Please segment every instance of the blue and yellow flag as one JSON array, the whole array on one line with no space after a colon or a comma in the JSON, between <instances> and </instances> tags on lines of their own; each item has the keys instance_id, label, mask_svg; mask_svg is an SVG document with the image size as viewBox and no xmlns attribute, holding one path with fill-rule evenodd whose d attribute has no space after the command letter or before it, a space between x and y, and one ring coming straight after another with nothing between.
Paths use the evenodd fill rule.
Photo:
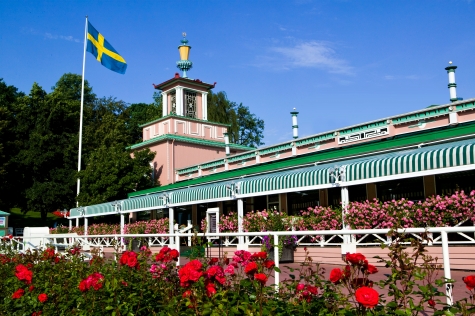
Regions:
<instances>
[{"instance_id":1,"label":"blue and yellow flag","mask_svg":"<svg viewBox=\"0 0 475 316\"><path fill-rule=\"evenodd\" d=\"M105 40L103 35L100 33L88 22L87 35L87 51L93 54L100 63L107 68L118 73L123 74L125 73L127 66L125 59Z\"/></svg>"}]
</instances>

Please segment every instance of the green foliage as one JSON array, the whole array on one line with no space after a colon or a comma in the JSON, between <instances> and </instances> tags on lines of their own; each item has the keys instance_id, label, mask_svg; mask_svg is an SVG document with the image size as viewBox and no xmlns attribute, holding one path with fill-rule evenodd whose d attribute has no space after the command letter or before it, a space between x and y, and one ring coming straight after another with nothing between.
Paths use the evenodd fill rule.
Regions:
<instances>
[{"instance_id":1,"label":"green foliage","mask_svg":"<svg viewBox=\"0 0 475 316\"><path fill-rule=\"evenodd\" d=\"M153 97L155 102L151 104L142 103L138 103L132 104L127 108L126 112L128 119L127 124L128 132L132 139L132 143L138 143L142 142L142 128L139 126L141 125L159 118L162 117L162 99L159 93L155 92Z\"/></svg>"}]
</instances>

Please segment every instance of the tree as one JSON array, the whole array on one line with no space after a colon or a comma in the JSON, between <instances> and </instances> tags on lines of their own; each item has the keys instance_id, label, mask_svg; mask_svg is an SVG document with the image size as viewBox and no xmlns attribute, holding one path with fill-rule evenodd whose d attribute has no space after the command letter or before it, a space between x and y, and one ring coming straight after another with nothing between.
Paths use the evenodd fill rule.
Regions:
<instances>
[{"instance_id":1,"label":"tree","mask_svg":"<svg viewBox=\"0 0 475 316\"><path fill-rule=\"evenodd\" d=\"M249 108L241 104L237 108L237 120L239 128L239 134L237 143L247 146L253 147L257 147L264 144L262 141L263 137L264 121L255 116L255 114L250 113Z\"/></svg>"},{"instance_id":2,"label":"tree","mask_svg":"<svg viewBox=\"0 0 475 316\"><path fill-rule=\"evenodd\" d=\"M137 190L145 189L152 186L152 180L150 163L156 155L148 149L140 151L134 152L134 158L131 157L130 152L126 150L120 145L109 147L102 145L93 152L88 160L86 168L79 173L80 175L82 186L78 199L80 205L90 205L127 198L127 193Z\"/></svg>"},{"instance_id":3,"label":"tree","mask_svg":"<svg viewBox=\"0 0 475 316\"><path fill-rule=\"evenodd\" d=\"M15 157L18 152L17 140L17 136L14 131L15 123L15 106L17 98L24 94L17 92L17 88L13 86L8 86L0 77L0 193L0 209L7 209L13 207L20 196L18 193L21 182L21 177L17 176L18 166L15 162Z\"/></svg>"},{"instance_id":4,"label":"tree","mask_svg":"<svg viewBox=\"0 0 475 316\"><path fill-rule=\"evenodd\" d=\"M208 95L208 119L213 122L223 123L231 125L228 130L230 138L230 142L251 147L257 147L264 144L262 141L263 137L264 121L260 119L254 114L250 113L249 108L240 104L238 105L234 102L228 100L226 93L221 91L215 94L211 92Z\"/></svg>"},{"instance_id":5,"label":"tree","mask_svg":"<svg viewBox=\"0 0 475 316\"><path fill-rule=\"evenodd\" d=\"M126 113L128 118L127 123L127 128L130 135L132 139L132 143L139 143L143 141L142 129L140 125L150 122L161 117L162 117L162 99L160 93L155 92L153 97L155 102L150 104L144 103L140 103L132 104L127 108Z\"/></svg>"}]
</instances>

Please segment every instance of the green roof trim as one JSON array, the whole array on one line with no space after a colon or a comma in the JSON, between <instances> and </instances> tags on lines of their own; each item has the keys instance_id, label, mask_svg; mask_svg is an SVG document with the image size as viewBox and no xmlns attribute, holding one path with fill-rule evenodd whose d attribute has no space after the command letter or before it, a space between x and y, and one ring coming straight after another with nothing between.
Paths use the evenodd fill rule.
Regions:
<instances>
[{"instance_id":1,"label":"green roof trim","mask_svg":"<svg viewBox=\"0 0 475 316\"><path fill-rule=\"evenodd\" d=\"M137 196L179 188L240 177L246 177L256 173L269 172L284 168L292 168L321 161L333 159L339 159L355 155L368 154L378 151L391 149L433 141L466 135L474 134L475 122L468 122L452 126L446 126L439 128L424 131L424 130L395 137L379 139L363 143L313 152L304 155L291 157L280 160L257 164L240 168L212 174L167 185L129 193L129 197Z\"/></svg>"},{"instance_id":2,"label":"green roof trim","mask_svg":"<svg viewBox=\"0 0 475 316\"><path fill-rule=\"evenodd\" d=\"M182 169L177 170L177 173L180 175L194 172L198 170L200 168L197 166L194 166L190 167Z\"/></svg>"},{"instance_id":3,"label":"green roof trim","mask_svg":"<svg viewBox=\"0 0 475 316\"><path fill-rule=\"evenodd\" d=\"M386 120L381 121L358 126L353 128L344 129L339 132L339 135L343 135L350 134L366 130L381 127L383 127L388 125Z\"/></svg>"},{"instance_id":4,"label":"green roof trim","mask_svg":"<svg viewBox=\"0 0 475 316\"><path fill-rule=\"evenodd\" d=\"M296 147L299 147L311 144L319 143L318 142L327 140L332 139L336 138L335 137L334 133L326 133L328 134L324 134L316 136L309 138L304 139L295 141Z\"/></svg>"},{"instance_id":5,"label":"green roof trim","mask_svg":"<svg viewBox=\"0 0 475 316\"><path fill-rule=\"evenodd\" d=\"M0 210L0 215L4 216L8 216L11 214Z\"/></svg>"},{"instance_id":6,"label":"green roof trim","mask_svg":"<svg viewBox=\"0 0 475 316\"><path fill-rule=\"evenodd\" d=\"M232 125L228 124L215 122L204 120L188 117L178 115L174 114L169 114L169 115L162 117L146 123L139 125L139 127L143 127L171 118L179 118L197 122L210 124L222 126L226 127L230 127Z\"/></svg>"},{"instance_id":7,"label":"green roof trim","mask_svg":"<svg viewBox=\"0 0 475 316\"><path fill-rule=\"evenodd\" d=\"M447 114L449 111L448 107L443 107L445 108L440 108L423 112L413 114L404 116L402 116L392 119L392 121L394 125L399 124L401 124L410 122L423 119Z\"/></svg>"},{"instance_id":8,"label":"green roof trim","mask_svg":"<svg viewBox=\"0 0 475 316\"><path fill-rule=\"evenodd\" d=\"M281 145L270 147L258 150L260 156L261 155L265 155L276 152L282 151L292 147L292 142L289 142L289 143Z\"/></svg>"},{"instance_id":9,"label":"green roof trim","mask_svg":"<svg viewBox=\"0 0 475 316\"><path fill-rule=\"evenodd\" d=\"M150 144L162 141L171 140L175 140L183 142L191 143L209 146L217 147L221 148L225 148L225 143L216 141L206 140L199 138L195 138L191 137L172 134L164 134L137 144L132 145L127 148L131 149L135 149L139 148L144 147ZM255 148L231 143L229 145L230 149L247 150L255 150Z\"/></svg>"},{"instance_id":10,"label":"green roof trim","mask_svg":"<svg viewBox=\"0 0 475 316\"><path fill-rule=\"evenodd\" d=\"M231 163L238 161L246 160L251 158L255 158L256 154L256 152L250 152L252 153L240 154L242 155L237 155L227 158L227 160L230 164Z\"/></svg>"},{"instance_id":11,"label":"green roof trim","mask_svg":"<svg viewBox=\"0 0 475 316\"><path fill-rule=\"evenodd\" d=\"M205 169L209 169L218 166L226 164L224 159L219 159L221 160L214 161L207 163L202 164L200 165L203 170Z\"/></svg>"},{"instance_id":12,"label":"green roof trim","mask_svg":"<svg viewBox=\"0 0 475 316\"><path fill-rule=\"evenodd\" d=\"M471 103L459 104L461 105L456 105L456 110L459 111L463 111L473 109L475 109L475 102L469 102Z\"/></svg>"}]
</instances>

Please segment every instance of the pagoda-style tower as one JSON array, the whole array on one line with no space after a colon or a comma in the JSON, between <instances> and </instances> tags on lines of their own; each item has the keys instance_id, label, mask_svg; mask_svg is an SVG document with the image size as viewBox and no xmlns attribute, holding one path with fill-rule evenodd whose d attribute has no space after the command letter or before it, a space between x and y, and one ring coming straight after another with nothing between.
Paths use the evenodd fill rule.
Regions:
<instances>
[{"instance_id":1,"label":"pagoda-style tower","mask_svg":"<svg viewBox=\"0 0 475 316\"><path fill-rule=\"evenodd\" d=\"M130 146L134 150L149 148L156 153L153 165L155 177L159 180L161 185L173 183L177 180L175 170L202 163L208 161L226 157L227 155L252 150L253 148L230 143L227 135L228 125L208 121L208 110L207 97L210 90L216 85L205 83L198 79L191 79L187 77L186 71L191 70L192 62L188 60L191 47L187 45L188 41L184 32L183 38L179 47L180 59L177 63L177 67L184 72L182 77L177 72L173 78L154 86L154 88L161 91L163 113L162 118L143 124L143 142Z\"/></svg>"}]
</instances>

